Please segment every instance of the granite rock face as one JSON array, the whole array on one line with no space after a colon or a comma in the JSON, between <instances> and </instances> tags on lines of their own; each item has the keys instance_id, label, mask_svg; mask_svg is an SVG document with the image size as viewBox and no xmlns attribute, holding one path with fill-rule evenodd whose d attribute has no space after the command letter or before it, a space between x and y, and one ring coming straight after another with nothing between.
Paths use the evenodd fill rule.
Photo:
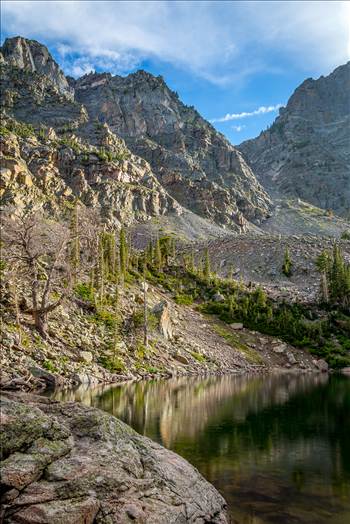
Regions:
<instances>
[{"instance_id":1,"label":"granite rock face","mask_svg":"<svg viewBox=\"0 0 350 524\"><path fill-rule=\"evenodd\" d=\"M85 106L90 118L108 123L112 131L121 136L133 152L147 160L163 186L183 206L206 218L237 230L244 229L245 221L260 222L269 214L270 200L239 152L194 109L183 104L179 99L177 94L169 89L161 77L156 77L144 71L139 71L126 77L114 76L107 74L87 74L74 83L76 100Z\"/></svg>"},{"instance_id":2,"label":"granite rock face","mask_svg":"<svg viewBox=\"0 0 350 524\"><path fill-rule=\"evenodd\" d=\"M74 91L70 86L63 72L51 56L46 46L34 40L29 40L21 37L7 38L1 50L4 61L11 66L30 72L35 72L41 75L44 75L50 79L60 92L71 98L74 96Z\"/></svg>"},{"instance_id":3,"label":"granite rock face","mask_svg":"<svg viewBox=\"0 0 350 524\"><path fill-rule=\"evenodd\" d=\"M243 142L238 147L261 182L268 190L276 191L280 194L296 196L319 207L332 210L347 217L350 217L350 61L348 63L337 68L328 76L314 80L310 78L304 81L295 91L271 127L254 139Z\"/></svg>"},{"instance_id":4,"label":"granite rock face","mask_svg":"<svg viewBox=\"0 0 350 524\"><path fill-rule=\"evenodd\" d=\"M1 50L2 56L1 72L2 110L6 116L31 125L42 133L47 133L47 128L53 129L59 139L75 140L77 136L87 144L102 148L107 155L106 162L111 165L115 150L115 142L121 142L131 161L137 156L147 167L147 181L151 180L152 191L158 192L157 201L151 204L138 194L136 198L142 210L142 220L158 214L180 213L183 207L210 221L237 231L245 231L251 222L258 224L269 215L271 201L238 151L191 107L185 106L174 92L168 88L162 78L140 71L125 78L108 74L89 74L77 80L67 79L50 55L46 47L35 41L17 37L6 40ZM111 214L120 201L136 199L125 196L125 191L118 201L102 198L102 205L105 215ZM79 166L79 180L75 186L86 187L85 181L80 180L83 173L88 182L92 170L85 159L85 166ZM103 145L98 142L97 130L104 127L110 132ZM140 181L128 180L128 184L136 184ZM135 192L135 186L129 186L129 192ZM151 207L159 207L159 211L152 212ZM61 173L66 182L66 173ZM108 171L115 171L112 165ZM37 182L34 176L33 185Z\"/></svg>"},{"instance_id":5,"label":"granite rock face","mask_svg":"<svg viewBox=\"0 0 350 524\"><path fill-rule=\"evenodd\" d=\"M184 459L137 433L116 418L96 409L73 403L62 404L45 398L27 394L5 394L2 399L2 523L45 523L58 524L65 522L73 524L84 523L118 523L167 524L204 523L223 524L227 523L224 498Z\"/></svg>"}]
</instances>

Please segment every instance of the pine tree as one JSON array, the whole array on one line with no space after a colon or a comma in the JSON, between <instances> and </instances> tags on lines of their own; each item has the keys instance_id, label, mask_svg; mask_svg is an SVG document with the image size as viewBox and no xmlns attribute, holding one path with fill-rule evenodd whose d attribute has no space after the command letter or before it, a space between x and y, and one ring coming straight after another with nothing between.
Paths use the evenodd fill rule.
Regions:
<instances>
[{"instance_id":1,"label":"pine tree","mask_svg":"<svg viewBox=\"0 0 350 524\"><path fill-rule=\"evenodd\" d=\"M292 274L292 262L289 251L288 247L287 247L284 254L284 259L282 267L282 271L285 276L290 277Z\"/></svg>"},{"instance_id":2,"label":"pine tree","mask_svg":"<svg viewBox=\"0 0 350 524\"><path fill-rule=\"evenodd\" d=\"M80 246L79 229L78 206L78 202L76 199L74 205L72 212L70 226L70 238L71 236L70 245L70 258L72 270L72 278L74 284L76 281L80 263Z\"/></svg>"},{"instance_id":3,"label":"pine tree","mask_svg":"<svg viewBox=\"0 0 350 524\"><path fill-rule=\"evenodd\" d=\"M147 266L150 267L152 266L153 262L154 255L154 251L152 242L149 242L149 243L145 252L145 261Z\"/></svg>"},{"instance_id":4,"label":"pine tree","mask_svg":"<svg viewBox=\"0 0 350 524\"><path fill-rule=\"evenodd\" d=\"M156 268L160 271L162 268L162 255L161 251L160 242L159 238L157 238L154 249L154 263Z\"/></svg>"},{"instance_id":5,"label":"pine tree","mask_svg":"<svg viewBox=\"0 0 350 524\"><path fill-rule=\"evenodd\" d=\"M105 265L104 250L103 233L99 234L98 251L98 257L96 271L96 286L98 298L99 306L103 305L105 294Z\"/></svg>"},{"instance_id":6,"label":"pine tree","mask_svg":"<svg viewBox=\"0 0 350 524\"><path fill-rule=\"evenodd\" d=\"M120 231L119 246L120 271L123 281L124 281L126 277L128 266L127 267L128 261L128 249L125 231L122 227Z\"/></svg>"},{"instance_id":7,"label":"pine tree","mask_svg":"<svg viewBox=\"0 0 350 524\"><path fill-rule=\"evenodd\" d=\"M207 281L210 280L211 273L210 266L210 261L209 252L208 248L206 248L204 253L203 270L203 275L204 277Z\"/></svg>"}]
</instances>

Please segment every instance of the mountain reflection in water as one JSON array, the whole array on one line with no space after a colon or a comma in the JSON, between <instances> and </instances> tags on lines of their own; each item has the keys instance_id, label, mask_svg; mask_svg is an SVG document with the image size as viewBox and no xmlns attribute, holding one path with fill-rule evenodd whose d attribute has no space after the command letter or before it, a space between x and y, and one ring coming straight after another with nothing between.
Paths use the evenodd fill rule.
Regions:
<instances>
[{"instance_id":1,"label":"mountain reflection in water","mask_svg":"<svg viewBox=\"0 0 350 524\"><path fill-rule=\"evenodd\" d=\"M52 395L59 400L73 400L98 407L122 419L136 430L180 454L200 470L207 479L214 484L227 500L232 520L240 524L324 524L350 524L350 379L342 376L329 376L325 374L305 375L231 376L200 378L179 378L132 383L111 387L79 388L73 391L57 391Z\"/></svg>"}]
</instances>

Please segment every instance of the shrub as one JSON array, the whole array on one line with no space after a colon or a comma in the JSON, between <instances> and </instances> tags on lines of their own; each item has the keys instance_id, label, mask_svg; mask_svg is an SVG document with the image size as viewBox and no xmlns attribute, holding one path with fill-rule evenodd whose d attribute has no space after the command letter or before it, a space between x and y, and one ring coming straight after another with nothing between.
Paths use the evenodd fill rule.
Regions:
<instances>
[{"instance_id":1,"label":"shrub","mask_svg":"<svg viewBox=\"0 0 350 524\"><path fill-rule=\"evenodd\" d=\"M104 368L111 372L121 372L126 370L126 367L124 362L118 357L112 356L114 357L103 356L99 358L99 362Z\"/></svg>"},{"instance_id":2,"label":"shrub","mask_svg":"<svg viewBox=\"0 0 350 524\"><path fill-rule=\"evenodd\" d=\"M74 290L77 296L83 300L89 302L93 303L94 301L94 292L93 288L89 285L85 283L79 283L75 286Z\"/></svg>"},{"instance_id":3,"label":"shrub","mask_svg":"<svg viewBox=\"0 0 350 524\"><path fill-rule=\"evenodd\" d=\"M191 352L192 357L199 362L204 362L206 361L206 357L203 355L199 353L195 352Z\"/></svg>"},{"instance_id":4,"label":"shrub","mask_svg":"<svg viewBox=\"0 0 350 524\"><path fill-rule=\"evenodd\" d=\"M179 294L175 296L175 301L177 304L184 305L191 305L193 302L193 297L192 295L184 294Z\"/></svg>"}]
</instances>

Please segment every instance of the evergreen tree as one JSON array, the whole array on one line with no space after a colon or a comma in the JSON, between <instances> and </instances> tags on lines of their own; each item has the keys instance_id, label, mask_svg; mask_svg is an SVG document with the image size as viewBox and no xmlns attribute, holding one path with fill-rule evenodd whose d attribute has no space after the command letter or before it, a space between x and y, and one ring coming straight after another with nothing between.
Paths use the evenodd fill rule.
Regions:
<instances>
[{"instance_id":1,"label":"evergreen tree","mask_svg":"<svg viewBox=\"0 0 350 524\"><path fill-rule=\"evenodd\" d=\"M128 268L128 258L129 258L127 242L126 236L124 228L121 228L120 232L119 245L120 272L122 279L125 280Z\"/></svg>"},{"instance_id":2,"label":"evergreen tree","mask_svg":"<svg viewBox=\"0 0 350 524\"><path fill-rule=\"evenodd\" d=\"M98 257L96 269L96 286L98 298L98 305L101 307L104 301L105 291L105 267L104 248L103 233L99 234L98 251Z\"/></svg>"},{"instance_id":3,"label":"evergreen tree","mask_svg":"<svg viewBox=\"0 0 350 524\"><path fill-rule=\"evenodd\" d=\"M160 271L162 268L162 254L161 249L160 242L159 238L156 239L154 250L154 263L156 268Z\"/></svg>"},{"instance_id":4,"label":"evergreen tree","mask_svg":"<svg viewBox=\"0 0 350 524\"><path fill-rule=\"evenodd\" d=\"M282 267L282 271L285 276L290 277L292 274L292 262L289 251L288 247L287 247L284 254L284 259Z\"/></svg>"},{"instance_id":5,"label":"evergreen tree","mask_svg":"<svg viewBox=\"0 0 350 524\"><path fill-rule=\"evenodd\" d=\"M208 248L206 248L204 253L203 270L203 274L204 278L208 281L210 278L211 274L210 261L209 252Z\"/></svg>"},{"instance_id":6,"label":"evergreen tree","mask_svg":"<svg viewBox=\"0 0 350 524\"><path fill-rule=\"evenodd\" d=\"M70 259L72 270L72 278L74 284L76 281L80 263L80 246L79 229L78 206L78 202L79 201L75 200L74 205L72 212L70 224Z\"/></svg>"}]
</instances>

